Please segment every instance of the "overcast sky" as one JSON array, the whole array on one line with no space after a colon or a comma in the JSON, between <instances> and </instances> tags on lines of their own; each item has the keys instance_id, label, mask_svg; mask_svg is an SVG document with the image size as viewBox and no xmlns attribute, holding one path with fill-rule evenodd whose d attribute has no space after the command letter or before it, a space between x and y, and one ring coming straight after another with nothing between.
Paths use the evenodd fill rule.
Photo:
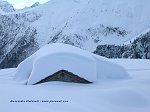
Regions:
<instances>
[{"instance_id":1,"label":"overcast sky","mask_svg":"<svg viewBox=\"0 0 150 112\"><path fill-rule=\"evenodd\" d=\"M50 0L5 0L3 1L8 1L10 3L17 9L21 9L25 7L26 6L30 6L36 2L43 3L47 2L48 1Z\"/></svg>"}]
</instances>

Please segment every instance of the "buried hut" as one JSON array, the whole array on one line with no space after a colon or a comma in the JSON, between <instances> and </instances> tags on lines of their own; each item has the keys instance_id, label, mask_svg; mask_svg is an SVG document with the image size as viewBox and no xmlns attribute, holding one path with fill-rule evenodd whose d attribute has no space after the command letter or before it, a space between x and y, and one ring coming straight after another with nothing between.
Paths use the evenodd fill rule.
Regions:
<instances>
[{"instance_id":1,"label":"buried hut","mask_svg":"<svg viewBox=\"0 0 150 112\"><path fill-rule=\"evenodd\" d=\"M51 44L45 46L39 50L31 56L18 65L17 70L15 74L15 80L24 81L28 85L32 85L53 81L61 81L65 82L82 83L86 84L89 83L95 82L100 79L104 79L111 78L111 79L116 78L126 78L129 76L128 75L124 68L109 61L110 60L102 57L101 57L89 52L73 46L64 44Z\"/></svg>"}]
</instances>

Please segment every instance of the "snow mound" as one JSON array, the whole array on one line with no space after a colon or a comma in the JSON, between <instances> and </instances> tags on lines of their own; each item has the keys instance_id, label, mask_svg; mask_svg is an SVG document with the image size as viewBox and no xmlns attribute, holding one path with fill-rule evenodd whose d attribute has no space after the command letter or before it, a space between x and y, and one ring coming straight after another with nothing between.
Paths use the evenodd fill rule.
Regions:
<instances>
[{"instance_id":1,"label":"snow mound","mask_svg":"<svg viewBox=\"0 0 150 112\"><path fill-rule=\"evenodd\" d=\"M125 79L127 78L128 80L129 76L127 72L123 66L116 64L110 61L112 60L108 59L107 59L103 57L93 54L96 60L97 64L97 69L98 79Z\"/></svg>"},{"instance_id":2,"label":"snow mound","mask_svg":"<svg viewBox=\"0 0 150 112\"><path fill-rule=\"evenodd\" d=\"M66 70L75 74L82 78L83 78L91 82L96 82L98 78L99 79L108 78L114 79L112 78L126 78L129 76L128 75L124 68L116 64L111 63L108 59L98 56L89 52L73 46L65 44L61 44L57 43L58 44L50 44L45 46L21 63L19 65L15 74L15 79L18 80L26 80L28 85L29 84L34 84L50 75L55 73L61 70Z\"/></svg>"}]
</instances>

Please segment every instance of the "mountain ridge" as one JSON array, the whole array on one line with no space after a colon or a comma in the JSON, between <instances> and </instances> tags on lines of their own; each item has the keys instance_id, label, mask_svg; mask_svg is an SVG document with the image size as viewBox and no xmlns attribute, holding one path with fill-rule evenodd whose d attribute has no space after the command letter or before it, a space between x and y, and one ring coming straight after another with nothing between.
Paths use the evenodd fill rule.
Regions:
<instances>
[{"instance_id":1,"label":"mountain ridge","mask_svg":"<svg viewBox=\"0 0 150 112\"><path fill-rule=\"evenodd\" d=\"M93 53L98 45L103 45L107 44L111 45L115 44L116 45L122 45L127 43L127 41L130 42L135 35L139 35L143 31L149 28L150 24L149 7L148 5L150 2L149 0L145 0L145 3L140 0L129 0L125 1L115 0L116 1L108 0L87 0L89 1L83 0L52 0L46 3L32 8L14 11L15 12L0 13L0 39L1 43L0 50L0 55L1 59L0 62L1 68L8 67L17 66L17 64L33 53L38 49L47 44L54 43L64 43L73 45L89 51ZM19 61L13 65L6 65L12 58L12 53L16 54L18 59L19 56ZM20 53L26 55L22 57L17 53L21 51L27 51L24 53ZM23 43L28 43L21 47L18 46L20 41ZM4 63L6 63L4 67ZM31 49L28 51L26 50Z\"/></svg>"}]
</instances>

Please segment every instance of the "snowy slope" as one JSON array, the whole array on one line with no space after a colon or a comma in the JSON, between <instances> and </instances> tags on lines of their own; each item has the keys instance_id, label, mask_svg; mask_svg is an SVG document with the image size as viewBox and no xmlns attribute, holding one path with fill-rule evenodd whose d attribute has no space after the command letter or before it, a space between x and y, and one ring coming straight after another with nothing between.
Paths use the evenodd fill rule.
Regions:
<instances>
[{"instance_id":1,"label":"snowy slope","mask_svg":"<svg viewBox=\"0 0 150 112\"><path fill-rule=\"evenodd\" d=\"M85 85L81 84L77 84L57 82L51 82L43 84L37 85L31 85L25 86L22 82L14 81L13 78L13 74L17 69L10 69L0 70L0 106L0 110L4 112L19 111L24 112L28 111L43 112L47 112L51 111L56 112L93 112L131 112L149 112L150 108L150 95L149 97L150 91L149 87L150 85L150 62L147 60L113 60L109 59L113 62L124 66L127 70L131 77L129 80L121 80L123 79L116 80L110 79L112 80L100 80L96 83ZM142 65L141 68L137 65ZM62 102L62 101L69 101L67 102ZM38 102L32 102L36 100ZM55 102L59 100L60 102ZM21 102L14 102L19 101Z\"/></svg>"},{"instance_id":2,"label":"snowy slope","mask_svg":"<svg viewBox=\"0 0 150 112\"><path fill-rule=\"evenodd\" d=\"M149 27L150 23L150 17L148 16L149 12L149 4L150 4L148 0L145 0L145 2L141 2L140 0L130 0L123 1L117 0L113 1L107 0L87 0L89 1L81 0L53 0L34 10L35 11L41 13L42 13L43 16L37 21L32 26L36 27L39 33L38 39L40 44L43 45L50 41L50 43L53 42L64 42L68 43L70 42L75 45L92 51L93 49L87 47L90 42L91 46L95 46L95 44L122 44L126 41L130 39L135 35L145 30ZM57 38L53 38L56 36L57 34Z\"/></svg>"},{"instance_id":3,"label":"snowy slope","mask_svg":"<svg viewBox=\"0 0 150 112\"><path fill-rule=\"evenodd\" d=\"M7 65L3 64L7 62L6 58L0 60L1 64L0 68L10 67L15 66L20 62L37 50L46 44L51 43L64 43L73 45L92 52L96 49L97 45L104 44L112 44L121 45L125 43L130 42L130 40L148 29L150 25L150 18L149 14L150 8L149 9L150 0L144 0L144 2L140 0L51 0L44 4L31 8L8 13L6 14L4 13L0 15L0 19L3 19L4 22L0 21L0 32L4 32L0 36L0 41L4 41L1 48L2 50L0 57L5 57L14 53L18 55L18 52L22 52L21 48L22 49L29 52L20 53L24 55L24 56L19 57L19 61L14 64ZM34 42L26 44L27 45L33 46L31 51L27 46L20 47L18 46L19 42L15 40L21 39L25 44L27 40L31 40L31 37ZM13 31L11 27L6 28L3 26L13 26ZM10 22L13 21L13 24L10 24ZM20 29L18 29L19 27L24 27ZM12 60L11 56L8 57ZM17 30L16 33L13 32ZM17 24L14 26L12 25Z\"/></svg>"}]
</instances>

